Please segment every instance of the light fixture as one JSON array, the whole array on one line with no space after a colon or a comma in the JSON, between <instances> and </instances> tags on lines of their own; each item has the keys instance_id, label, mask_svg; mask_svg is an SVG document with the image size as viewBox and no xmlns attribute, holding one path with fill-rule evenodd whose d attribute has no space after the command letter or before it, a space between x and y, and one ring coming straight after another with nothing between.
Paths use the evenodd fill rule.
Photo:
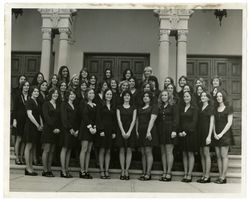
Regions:
<instances>
[{"instance_id":1,"label":"light fixture","mask_svg":"<svg viewBox=\"0 0 250 201\"><path fill-rule=\"evenodd\" d=\"M218 17L220 22L220 27L221 25L222 18L225 17L223 16L227 17L227 13L226 9L216 9L214 13L217 19Z\"/></svg>"}]
</instances>

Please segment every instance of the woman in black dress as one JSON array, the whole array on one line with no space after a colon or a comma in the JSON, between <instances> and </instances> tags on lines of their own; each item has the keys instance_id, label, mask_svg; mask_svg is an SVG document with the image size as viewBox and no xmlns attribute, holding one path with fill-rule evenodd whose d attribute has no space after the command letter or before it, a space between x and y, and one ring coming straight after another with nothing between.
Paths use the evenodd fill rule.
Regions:
<instances>
[{"instance_id":1,"label":"woman in black dress","mask_svg":"<svg viewBox=\"0 0 250 201\"><path fill-rule=\"evenodd\" d=\"M81 178L88 179L92 179L92 177L88 172L89 163L90 159L90 155L93 143L95 139L95 135L97 131L97 106L93 101L95 97L95 94L93 89L88 88L86 92L85 98L87 103L86 103L85 107L81 107L81 119L80 132L79 139L81 142L80 163L80 167L81 169L79 173L79 177Z\"/></svg>"},{"instance_id":2,"label":"woman in black dress","mask_svg":"<svg viewBox=\"0 0 250 201\"><path fill-rule=\"evenodd\" d=\"M169 77L166 77L164 81L164 89L167 89L167 87L169 84L173 84L174 86L174 82L173 78Z\"/></svg>"},{"instance_id":3,"label":"woman in black dress","mask_svg":"<svg viewBox=\"0 0 250 201\"><path fill-rule=\"evenodd\" d=\"M33 159L33 148L35 144L36 144L38 140L39 134L43 129L43 123L41 115L38 102L37 103L37 99L39 95L39 91L38 87L34 86L35 87L31 87L30 91L31 97L26 103L27 119L25 123L24 134L24 138L26 143L25 150L25 163L26 161L25 175L36 176L37 176L37 172L34 172L32 163Z\"/></svg>"},{"instance_id":4,"label":"woman in black dress","mask_svg":"<svg viewBox=\"0 0 250 201\"><path fill-rule=\"evenodd\" d=\"M153 96L151 92L144 92L142 96L142 100L144 104L143 106L139 108L137 113L136 128L137 137L139 138L139 146L141 151L142 157L142 161L143 173L141 177L139 179L144 181L147 180L151 180L151 171L153 163L153 156L152 151L153 147L158 145L158 140L156 130L155 121L157 117L158 113L158 108L157 106L152 104L153 98Z\"/></svg>"},{"instance_id":5,"label":"woman in black dress","mask_svg":"<svg viewBox=\"0 0 250 201\"><path fill-rule=\"evenodd\" d=\"M91 75L89 79L89 88L93 89L95 92L97 89L97 77L95 75Z\"/></svg>"},{"instance_id":6,"label":"woman in black dress","mask_svg":"<svg viewBox=\"0 0 250 201\"><path fill-rule=\"evenodd\" d=\"M112 102L113 102L115 107L117 107L119 103L119 99L120 99L119 95L118 82L114 79L112 78L110 81L110 87L112 91Z\"/></svg>"},{"instance_id":7,"label":"woman in black dress","mask_svg":"<svg viewBox=\"0 0 250 201\"><path fill-rule=\"evenodd\" d=\"M198 110L195 104L193 101L192 93L188 91L187 91L183 93L184 104L180 109L180 123L179 132L178 136L179 136L178 142L183 154L184 176L184 177L181 182L191 182L192 180L192 173L195 161L194 154L194 152L198 151L198 142L196 130L197 126L198 114Z\"/></svg>"},{"instance_id":8,"label":"woman in black dress","mask_svg":"<svg viewBox=\"0 0 250 201\"><path fill-rule=\"evenodd\" d=\"M144 69L143 73L142 82L140 84L140 88L142 88L142 86L146 83L148 83L148 78L152 75L153 75L152 67L148 66L147 65Z\"/></svg>"},{"instance_id":9,"label":"woman in black dress","mask_svg":"<svg viewBox=\"0 0 250 201\"><path fill-rule=\"evenodd\" d=\"M161 148L161 154L163 169L163 174L161 178L160 177L160 181L171 181L172 177L172 168L174 161L173 151L174 147L176 144L176 139L178 129L179 121L179 115L178 106L174 99L172 95L167 92L169 91L163 90L160 95L159 98L159 111L157 121L157 129L159 137L159 140Z\"/></svg>"},{"instance_id":10,"label":"woman in black dress","mask_svg":"<svg viewBox=\"0 0 250 201\"><path fill-rule=\"evenodd\" d=\"M60 129L60 109L57 103L57 102L59 95L58 91L56 88L52 88L49 92L48 97L48 101L47 101L43 104L43 108L44 126L42 137L43 149L42 157L43 165L43 171L42 176L49 177L54 177L54 176L51 170L52 160L53 162L53 156L55 149L55 145L57 142L59 137Z\"/></svg>"},{"instance_id":11,"label":"woman in black dress","mask_svg":"<svg viewBox=\"0 0 250 201\"><path fill-rule=\"evenodd\" d=\"M151 87L151 91L153 95L153 104L157 104L158 102L158 98L160 93L158 79L154 76L150 76L148 79L149 82Z\"/></svg>"},{"instance_id":12,"label":"woman in black dress","mask_svg":"<svg viewBox=\"0 0 250 201\"><path fill-rule=\"evenodd\" d=\"M65 82L66 84L67 86L70 80L70 74L69 70L67 66L61 66L58 73L58 81L61 82Z\"/></svg>"},{"instance_id":13,"label":"woman in black dress","mask_svg":"<svg viewBox=\"0 0 250 201\"><path fill-rule=\"evenodd\" d=\"M59 83L59 95L58 102L61 103L65 101L66 101L65 94L67 89L67 85L66 82L63 81Z\"/></svg>"},{"instance_id":14,"label":"woman in black dress","mask_svg":"<svg viewBox=\"0 0 250 201\"><path fill-rule=\"evenodd\" d=\"M80 82L84 81L88 83L89 83L89 73L87 69L88 68L83 67L80 72L79 75L79 80Z\"/></svg>"},{"instance_id":15,"label":"woman in black dress","mask_svg":"<svg viewBox=\"0 0 250 201\"><path fill-rule=\"evenodd\" d=\"M98 84L98 86L97 93L94 100L94 103L98 106L102 105L104 102L104 93L106 89L107 91L108 87L108 83L105 81L101 82Z\"/></svg>"},{"instance_id":16,"label":"woman in black dress","mask_svg":"<svg viewBox=\"0 0 250 201\"><path fill-rule=\"evenodd\" d=\"M130 78L133 77L133 73L131 69L130 68L126 68L128 69L125 69L123 73L123 77L122 80L127 80L128 82Z\"/></svg>"},{"instance_id":17,"label":"woman in black dress","mask_svg":"<svg viewBox=\"0 0 250 201\"><path fill-rule=\"evenodd\" d=\"M50 80L48 88L49 91L51 88L58 88L58 85L59 83L57 74L53 74L53 75Z\"/></svg>"},{"instance_id":18,"label":"woman in black dress","mask_svg":"<svg viewBox=\"0 0 250 201\"><path fill-rule=\"evenodd\" d=\"M79 78L77 74L74 74L71 79L68 86L68 90L72 90L76 92L74 93L78 93L79 89Z\"/></svg>"},{"instance_id":19,"label":"woman in black dress","mask_svg":"<svg viewBox=\"0 0 250 201\"><path fill-rule=\"evenodd\" d=\"M39 86L44 80L44 75L40 72L38 72L34 77L31 83L31 86Z\"/></svg>"},{"instance_id":20,"label":"woman in black dress","mask_svg":"<svg viewBox=\"0 0 250 201\"><path fill-rule=\"evenodd\" d=\"M166 89L168 93L168 94L172 96L175 104L178 104L179 102L179 100L178 93L177 93L175 85L170 83L170 84L167 85Z\"/></svg>"},{"instance_id":21,"label":"woman in black dress","mask_svg":"<svg viewBox=\"0 0 250 201\"><path fill-rule=\"evenodd\" d=\"M178 95L181 101L182 99L183 101L183 89L184 85L188 84L188 80L186 76L181 76L178 81L179 86L181 89L178 93Z\"/></svg>"},{"instance_id":22,"label":"woman in black dress","mask_svg":"<svg viewBox=\"0 0 250 201\"><path fill-rule=\"evenodd\" d=\"M135 123L136 123L136 107L131 105L131 103L132 95L130 91L127 90L122 93L122 99L123 101L121 105L119 105L116 111L119 129L118 130L117 139L116 137L118 147L120 147L119 157L120 161L121 169L122 169L120 179L123 180L129 180L129 174L128 172L130 165L132 157L132 148L135 147L136 143ZM126 162L126 167L125 165Z\"/></svg>"},{"instance_id":23,"label":"woman in black dress","mask_svg":"<svg viewBox=\"0 0 250 201\"><path fill-rule=\"evenodd\" d=\"M234 144L232 133L233 114L233 110L232 106L229 106L229 105L226 98L226 93L223 91L218 91L216 97L217 97L215 105L215 109L214 118L215 121L214 126L212 143L215 147L215 151L217 156L217 160L219 172L219 177L215 182L219 184L227 183L226 182L226 176L228 165L228 154L229 146Z\"/></svg>"},{"instance_id":24,"label":"woman in black dress","mask_svg":"<svg viewBox=\"0 0 250 201\"><path fill-rule=\"evenodd\" d=\"M132 77L129 79L129 89L132 95L132 104L134 104L137 108L138 106L139 100L138 102L139 96L139 91L137 89L137 82L136 78Z\"/></svg>"},{"instance_id":25,"label":"woman in black dress","mask_svg":"<svg viewBox=\"0 0 250 201\"><path fill-rule=\"evenodd\" d=\"M201 102L202 104L199 110L198 121L198 131L197 129L198 137L198 143L200 147L201 162L203 171L203 175L202 176L197 182L202 183L209 183L210 181L210 175L211 163L210 150L211 138L214 125L214 111L213 107L211 103L211 96L205 91L201 93Z\"/></svg>"},{"instance_id":26,"label":"woman in black dress","mask_svg":"<svg viewBox=\"0 0 250 201\"><path fill-rule=\"evenodd\" d=\"M96 146L100 148L99 151L99 162L101 177L101 179L108 179L110 178L109 173L110 155L110 151L112 146L112 139L114 139L116 135L117 126L116 123L116 111L114 106L112 102L113 95L111 89L106 89L103 95L104 100L104 104L100 105L98 108L98 134L96 138L95 145ZM104 162L105 164L105 170L104 167Z\"/></svg>"},{"instance_id":27,"label":"woman in black dress","mask_svg":"<svg viewBox=\"0 0 250 201\"><path fill-rule=\"evenodd\" d=\"M77 139L79 131L79 117L77 112L77 108L75 107L74 102L76 98L76 93L72 90L68 90L65 95L66 101L62 102L60 110L61 109L60 113L62 125L61 130L62 131L61 136L61 143L62 147L60 155L61 165L61 177L68 178L72 178L72 176L69 172L68 167L69 169L69 163L71 155L71 151L75 146L77 142Z\"/></svg>"},{"instance_id":28,"label":"woman in black dress","mask_svg":"<svg viewBox=\"0 0 250 201\"><path fill-rule=\"evenodd\" d=\"M113 74L111 69L110 68L106 68L108 69L105 69L103 80L107 82L109 86L110 84L111 86L111 79L113 78Z\"/></svg>"},{"instance_id":29,"label":"woman in black dress","mask_svg":"<svg viewBox=\"0 0 250 201\"><path fill-rule=\"evenodd\" d=\"M20 88L20 92L15 95L13 107L13 126L16 130L15 135L16 133L15 152L16 158L15 163L18 165L20 165L24 163L23 159L24 149L25 145L23 141L24 133L24 128L27 117L26 109L25 106L27 101L29 97L29 86L30 86L28 81L25 81L21 83Z\"/></svg>"},{"instance_id":30,"label":"woman in black dress","mask_svg":"<svg viewBox=\"0 0 250 201\"><path fill-rule=\"evenodd\" d=\"M194 97L195 96L196 103L198 107L201 107L202 105L201 96L202 92L206 91L205 88L200 85L198 86L196 86L195 90L196 89L195 93Z\"/></svg>"}]
</instances>

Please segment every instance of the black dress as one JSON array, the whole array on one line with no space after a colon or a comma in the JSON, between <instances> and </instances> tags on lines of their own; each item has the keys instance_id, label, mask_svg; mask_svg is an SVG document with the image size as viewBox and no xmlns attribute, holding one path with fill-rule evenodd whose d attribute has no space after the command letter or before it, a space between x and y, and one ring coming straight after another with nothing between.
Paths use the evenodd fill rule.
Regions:
<instances>
[{"instance_id":1,"label":"black dress","mask_svg":"<svg viewBox=\"0 0 250 201\"><path fill-rule=\"evenodd\" d=\"M16 126L15 134L18 136L23 136L24 134L24 130L26 119L28 118L27 116L26 107L25 107L27 100L25 100L24 95L21 93L17 94L19 95L16 94L14 98L13 109L13 119L16 119L17 123L17 128ZM28 99L29 99L28 95L27 98Z\"/></svg>"},{"instance_id":2,"label":"black dress","mask_svg":"<svg viewBox=\"0 0 250 201\"><path fill-rule=\"evenodd\" d=\"M81 119L82 117L81 122L80 129L79 140L82 141L87 141L92 142L95 140L95 136L97 133L92 135L87 127L89 125L93 126L91 127L97 126L97 107L94 103L93 107L88 104L87 103L83 109L81 109L81 114L82 112Z\"/></svg>"},{"instance_id":3,"label":"black dress","mask_svg":"<svg viewBox=\"0 0 250 201\"><path fill-rule=\"evenodd\" d=\"M49 102L51 101L46 101L43 105L44 124L43 134L42 135L42 142L45 143L55 144L57 143L59 139L60 133L56 134L52 131L54 131L54 129L59 129L61 132L60 123L60 109L57 103L56 108Z\"/></svg>"},{"instance_id":4,"label":"black dress","mask_svg":"<svg viewBox=\"0 0 250 201\"><path fill-rule=\"evenodd\" d=\"M112 134L116 134L117 130L117 126L116 111L114 106L111 106L110 110L106 105L103 105L99 107L98 112L98 119L97 126L99 129L98 128L98 133L96 136L95 142L95 146L104 148L109 149L112 147ZM105 136L100 136L101 131L102 132L104 132Z\"/></svg>"},{"instance_id":5,"label":"black dress","mask_svg":"<svg viewBox=\"0 0 250 201\"><path fill-rule=\"evenodd\" d=\"M152 141L151 139L151 141L147 139L146 138L147 131L148 127L151 117L152 113L154 115L158 115L158 108L155 104L154 106L149 106L149 107L144 109L142 108L138 109L138 115L137 113L138 121L138 122L139 144L140 147L153 146L157 146L158 144L158 137L156 127L156 120L153 127L151 130Z\"/></svg>"},{"instance_id":6,"label":"black dress","mask_svg":"<svg viewBox=\"0 0 250 201\"><path fill-rule=\"evenodd\" d=\"M218 112L217 109L216 109L214 113L215 115L215 130L217 134L220 134L221 132L225 127L228 121L228 115L233 114L233 108L230 106L226 106L224 110L222 112ZM215 146L219 146L217 147L223 146L227 146L234 145L234 142L232 133L232 129L230 126L230 129L218 140L214 139L214 136L212 139L212 144Z\"/></svg>"},{"instance_id":7,"label":"black dress","mask_svg":"<svg viewBox=\"0 0 250 201\"><path fill-rule=\"evenodd\" d=\"M207 105L207 106L204 110L200 109L198 117L198 130L198 143L200 147L208 146L210 145L206 145L206 139L208 135L210 126L210 119L213 114L214 116L214 111L212 106L211 105Z\"/></svg>"},{"instance_id":8,"label":"black dress","mask_svg":"<svg viewBox=\"0 0 250 201\"><path fill-rule=\"evenodd\" d=\"M193 106L190 106L186 112L184 111L185 107L186 106L182 106L180 112L180 123L179 132L181 132L185 131L187 135L184 137L178 137L178 142L179 146L182 151L190 152L194 152L198 151L198 147L197 130L196 132L198 116L198 111L197 107Z\"/></svg>"},{"instance_id":9,"label":"black dress","mask_svg":"<svg viewBox=\"0 0 250 201\"><path fill-rule=\"evenodd\" d=\"M140 94L138 90L137 89L133 92L135 93L132 93L132 103L135 107L136 105L136 108L139 108L140 102Z\"/></svg>"},{"instance_id":10,"label":"black dress","mask_svg":"<svg viewBox=\"0 0 250 201\"><path fill-rule=\"evenodd\" d=\"M136 109L136 107L135 106L131 106L128 108L124 108L123 105L121 105L116 109L120 111L120 116L122 125L125 132L125 133L128 132L129 129L133 119L133 114ZM118 147L122 147L126 148L128 147L132 148L136 146L137 142L137 138L135 130L135 125L134 127L129 138L128 139L124 139L122 136L121 131L119 127L118 125L116 141Z\"/></svg>"},{"instance_id":11,"label":"black dress","mask_svg":"<svg viewBox=\"0 0 250 201\"><path fill-rule=\"evenodd\" d=\"M179 111L177 103L172 105L168 104L165 108L163 105L160 107L158 116L157 121L157 129L159 137L159 140L160 144L164 145L168 144L172 144L176 145L177 143L177 137L173 138L171 138L171 134L172 132L176 132L176 134L178 134L179 116Z\"/></svg>"},{"instance_id":12,"label":"black dress","mask_svg":"<svg viewBox=\"0 0 250 201\"><path fill-rule=\"evenodd\" d=\"M60 134L61 138L61 146L64 147L71 149L75 147L77 143L77 138L72 135L71 136L70 130L72 129L75 131L79 130L79 120L76 107L75 106L74 110L68 102L62 102L61 105L61 113L60 113L62 125L62 129Z\"/></svg>"},{"instance_id":13,"label":"black dress","mask_svg":"<svg viewBox=\"0 0 250 201\"><path fill-rule=\"evenodd\" d=\"M26 143L30 143L35 144L39 141L40 137L40 133L35 125L31 121L27 116L24 129L24 140ZM31 97L26 103L26 111L31 110L33 116L40 126L40 121L41 111L39 106Z\"/></svg>"}]
</instances>

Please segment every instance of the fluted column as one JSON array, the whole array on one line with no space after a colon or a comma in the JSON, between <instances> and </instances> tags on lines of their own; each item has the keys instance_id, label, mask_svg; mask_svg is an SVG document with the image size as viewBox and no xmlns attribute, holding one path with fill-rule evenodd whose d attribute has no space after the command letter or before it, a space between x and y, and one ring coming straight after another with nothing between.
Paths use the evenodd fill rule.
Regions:
<instances>
[{"instance_id":1,"label":"fluted column","mask_svg":"<svg viewBox=\"0 0 250 201\"><path fill-rule=\"evenodd\" d=\"M186 77L187 73L187 69L186 65L187 61L187 38L188 30L178 30L178 36L177 53L178 51L177 58L177 78L178 80L180 76L185 75Z\"/></svg>"},{"instance_id":2,"label":"fluted column","mask_svg":"<svg viewBox=\"0 0 250 201\"><path fill-rule=\"evenodd\" d=\"M59 38L59 46L58 63L58 69L63 65L67 65L68 57L68 48L69 44L68 42L69 38L70 30L69 28L59 28L60 37Z\"/></svg>"},{"instance_id":3,"label":"fluted column","mask_svg":"<svg viewBox=\"0 0 250 201\"><path fill-rule=\"evenodd\" d=\"M169 76L169 40L170 30L164 29L160 29L159 54L159 64L158 77L160 85L161 86L164 81L165 77Z\"/></svg>"},{"instance_id":4,"label":"fluted column","mask_svg":"<svg viewBox=\"0 0 250 201\"><path fill-rule=\"evenodd\" d=\"M51 49L51 28L42 28L42 45L41 62L40 71L44 74L44 78L47 80L49 79L50 67Z\"/></svg>"}]
</instances>

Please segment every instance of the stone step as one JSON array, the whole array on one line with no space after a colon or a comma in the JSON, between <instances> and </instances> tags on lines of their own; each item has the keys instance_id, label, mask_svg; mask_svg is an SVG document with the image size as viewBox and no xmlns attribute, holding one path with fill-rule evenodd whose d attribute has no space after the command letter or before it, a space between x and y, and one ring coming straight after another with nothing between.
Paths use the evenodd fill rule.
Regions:
<instances>
[{"instance_id":1,"label":"stone step","mask_svg":"<svg viewBox=\"0 0 250 201\"><path fill-rule=\"evenodd\" d=\"M241 164L239 163L231 163L229 159L228 172L231 173L241 173ZM132 161L131 167L132 167L136 169L140 169L141 167L141 162L139 161ZM162 167L161 162L155 161L153 167L153 169L158 170L162 170ZM173 170L177 170L177 171L181 169L182 171L182 163L175 163L173 169ZM15 164L15 160L16 156L12 155L10 157L10 164ZM217 172L217 164L212 164L211 172ZM90 167L96 167L94 160L91 160L90 163ZM79 165L74 165L77 164L73 161L71 164L71 166L77 167ZM200 170L197 167L197 163L194 170ZM118 168L119 166L116 165L114 168Z\"/></svg>"},{"instance_id":2,"label":"stone step","mask_svg":"<svg viewBox=\"0 0 250 201\"><path fill-rule=\"evenodd\" d=\"M241 174L237 173L228 173L227 176L227 182L230 183L240 183L241 181ZM10 167L10 174L24 174L25 165L17 165L11 164ZM185 174L181 171L173 171L172 174L172 180L175 181L179 181L183 178L183 174ZM139 170L131 169L130 171L129 169L130 178L132 179L136 179L142 174L141 170ZM119 178L121 170L119 169L111 169L109 170L111 178ZM98 168L89 168L89 172L93 177L98 178L100 177L99 170ZM157 180L161 177L162 173L162 171L156 170L152 170L151 175L152 173L152 179L156 179ZM79 177L79 172L80 168L72 167L70 169L70 173L75 177ZM60 167L52 167L53 172L56 177L60 177ZM193 172L193 181L195 181L199 178L200 178L201 174L200 172ZM42 172L42 167L40 166L34 166L34 169L40 176ZM210 174L212 181L213 181L217 179L218 177L218 173L212 173Z\"/></svg>"}]
</instances>

